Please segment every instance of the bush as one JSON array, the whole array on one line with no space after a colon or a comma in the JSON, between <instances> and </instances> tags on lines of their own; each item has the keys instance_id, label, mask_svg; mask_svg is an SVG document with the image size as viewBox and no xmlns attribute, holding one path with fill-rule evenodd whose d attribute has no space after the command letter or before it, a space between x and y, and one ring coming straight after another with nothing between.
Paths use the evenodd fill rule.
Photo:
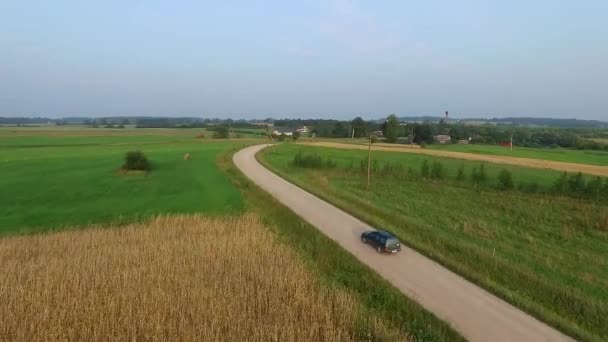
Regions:
<instances>
[{"instance_id":1,"label":"bush","mask_svg":"<svg viewBox=\"0 0 608 342\"><path fill-rule=\"evenodd\" d=\"M587 183L585 191L586 195L590 197L592 199L596 200L600 199L601 195L602 187L602 181L600 177L597 177L592 180L591 180Z\"/></svg>"},{"instance_id":2,"label":"bush","mask_svg":"<svg viewBox=\"0 0 608 342\"><path fill-rule=\"evenodd\" d=\"M216 139L225 139L229 137L229 132L227 128L225 127L220 127L222 126L215 128L213 135L213 138Z\"/></svg>"},{"instance_id":3,"label":"bush","mask_svg":"<svg viewBox=\"0 0 608 342\"><path fill-rule=\"evenodd\" d=\"M442 179L443 177L443 166L440 162L434 161L432 165L430 173L430 177L434 179Z\"/></svg>"},{"instance_id":4,"label":"bush","mask_svg":"<svg viewBox=\"0 0 608 342\"><path fill-rule=\"evenodd\" d=\"M122 168L125 170L132 170L147 171L151 169L151 166L146 156L141 151L137 150L138 151L130 151L126 153L125 158L125 163Z\"/></svg>"},{"instance_id":5,"label":"bush","mask_svg":"<svg viewBox=\"0 0 608 342\"><path fill-rule=\"evenodd\" d=\"M566 172L563 172L560 176L553 184L553 190L558 193L563 194L567 192L568 188L568 176Z\"/></svg>"},{"instance_id":6,"label":"bush","mask_svg":"<svg viewBox=\"0 0 608 342\"><path fill-rule=\"evenodd\" d=\"M421 176L425 178L427 178L428 177L430 172L428 162L427 160L424 160L422 165L421 168Z\"/></svg>"},{"instance_id":7,"label":"bush","mask_svg":"<svg viewBox=\"0 0 608 342\"><path fill-rule=\"evenodd\" d=\"M293 162L292 160L292 165L296 167L306 168L317 169L325 167L330 168L336 167L336 163L332 160L328 158L325 163L321 157L315 154L311 155L303 155L302 152L298 152L294 157Z\"/></svg>"},{"instance_id":8,"label":"bush","mask_svg":"<svg viewBox=\"0 0 608 342\"><path fill-rule=\"evenodd\" d=\"M568 180L568 191L573 194L583 194L585 191L586 185L585 180L581 172L579 172L575 175L572 175Z\"/></svg>"},{"instance_id":9,"label":"bush","mask_svg":"<svg viewBox=\"0 0 608 342\"><path fill-rule=\"evenodd\" d=\"M461 165L458 170L457 173L456 180L461 181L465 180L465 178L464 165Z\"/></svg>"},{"instance_id":10,"label":"bush","mask_svg":"<svg viewBox=\"0 0 608 342\"><path fill-rule=\"evenodd\" d=\"M518 187L520 191L525 192L532 193L536 193L540 191L540 186L535 182L526 182L519 184L519 186Z\"/></svg>"},{"instance_id":11,"label":"bush","mask_svg":"<svg viewBox=\"0 0 608 342\"><path fill-rule=\"evenodd\" d=\"M505 169L502 169L499 174L498 176L499 188L505 190L509 190L514 188L514 185L512 177L511 172Z\"/></svg>"},{"instance_id":12,"label":"bush","mask_svg":"<svg viewBox=\"0 0 608 342\"><path fill-rule=\"evenodd\" d=\"M485 166L486 165L482 164L478 167L480 168L475 168L473 169L471 174L471 178L474 183L479 183L477 184L485 183L487 179L487 176L485 170Z\"/></svg>"}]
</instances>

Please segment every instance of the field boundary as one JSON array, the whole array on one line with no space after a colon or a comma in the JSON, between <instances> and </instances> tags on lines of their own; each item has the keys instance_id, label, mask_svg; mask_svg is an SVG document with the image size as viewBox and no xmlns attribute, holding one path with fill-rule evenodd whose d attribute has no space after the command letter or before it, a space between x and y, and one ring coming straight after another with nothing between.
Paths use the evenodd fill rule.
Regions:
<instances>
[{"instance_id":1,"label":"field boundary","mask_svg":"<svg viewBox=\"0 0 608 342\"><path fill-rule=\"evenodd\" d=\"M499 164L503 164L543 169L548 169L573 173L580 172L586 174L605 177L608 177L608 167L604 166L563 162L528 158L492 155L450 151L437 150L421 148L413 148L397 146L389 147L383 144L382 146L372 145L372 151L387 151L391 152L420 154L432 156L474 161L478 161ZM306 146L335 148L342 149L367 150L369 146L334 142L303 142L297 144Z\"/></svg>"}]
</instances>

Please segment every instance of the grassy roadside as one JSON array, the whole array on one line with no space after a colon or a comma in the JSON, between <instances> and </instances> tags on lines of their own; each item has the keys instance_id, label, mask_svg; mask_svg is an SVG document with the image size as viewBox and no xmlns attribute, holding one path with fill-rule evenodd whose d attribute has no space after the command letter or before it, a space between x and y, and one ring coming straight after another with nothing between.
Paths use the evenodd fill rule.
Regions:
<instances>
[{"instance_id":1,"label":"grassy roadside","mask_svg":"<svg viewBox=\"0 0 608 342\"><path fill-rule=\"evenodd\" d=\"M358 262L355 258L317 230L252 183L233 165L232 156L237 149L219 155L218 166L227 173L236 187L242 191L250 210L257 212L274 231L280 239L292 246L308 263L313 272L317 273L327 286L343 288L349 291L368 309L370 314L382 315L390 322L407 331L414 340L427 341L452 341L465 340L445 323L402 294L370 269Z\"/></svg>"},{"instance_id":2,"label":"grassy roadside","mask_svg":"<svg viewBox=\"0 0 608 342\"><path fill-rule=\"evenodd\" d=\"M373 193L367 193L360 179L348 181L338 172L324 172L306 171L279 166L292 159L268 150L258 158L266 167L297 185L371 224L393 230L411 246L465 277L563 331L582 340L602 340L605 333L606 289L606 278L601 271L605 265L605 233L592 227L596 225L595 217L601 218L601 212L592 211L600 207L576 200L552 201L546 197L521 195L514 192L498 193L484 191L484 203L480 203L477 189L454 188L446 185L414 182L399 184L390 179L375 179ZM517 201L506 200L504 196L517 198ZM545 208L540 214L533 209ZM573 212L577 207L583 211Z\"/></svg>"}]
</instances>

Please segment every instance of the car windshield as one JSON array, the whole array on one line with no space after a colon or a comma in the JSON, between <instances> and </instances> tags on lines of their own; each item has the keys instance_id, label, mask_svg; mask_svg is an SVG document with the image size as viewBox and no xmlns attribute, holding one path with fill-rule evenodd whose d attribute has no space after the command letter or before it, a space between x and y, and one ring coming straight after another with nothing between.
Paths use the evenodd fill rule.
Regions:
<instances>
[{"instance_id":1,"label":"car windshield","mask_svg":"<svg viewBox=\"0 0 608 342\"><path fill-rule=\"evenodd\" d=\"M386 244L387 247L390 248L395 248L399 247L400 244L398 240L396 239L387 239Z\"/></svg>"}]
</instances>

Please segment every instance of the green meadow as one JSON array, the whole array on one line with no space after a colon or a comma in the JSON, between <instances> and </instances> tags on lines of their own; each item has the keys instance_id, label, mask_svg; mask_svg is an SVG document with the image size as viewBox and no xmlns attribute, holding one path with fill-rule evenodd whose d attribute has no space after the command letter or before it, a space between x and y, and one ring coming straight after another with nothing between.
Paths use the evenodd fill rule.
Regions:
<instances>
[{"instance_id":1,"label":"green meadow","mask_svg":"<svg viewBox=\"0 0 608 342\"><path fill-rule=\"evenodd\" d=\"M370 191L366 190L366 173L360 170L361 161L367 161L367 151L345 150L288 144L282 144L263 151L258 157L262 162L287 179L372 224L392 231L407 244L543 320L580 339L589 340L606 340L608 336L608 231L608 207L605 203L545 193L529 193L517 190L500 191L494 187L499 171L509 169L515 183L536 183L549 187L561 173L553 171L485 163L488 186L477 186L468 181L453 181L458 169L462 167L467 178L480 163L412 154L374 151L372 157L377 166L372 175ZM291 164L298 151L305 155L317 155L325 162L330 161L336 167L308 168L296 167ZM426 179L419 176L424 159L431 165L437 161L443 166L443 179ZM389 162L393 165L401 164L404 173L414 172L411 176L395 177L382 175L383 165Z\"/></svg>"},{"instance_id":2,"label":"green meadow","mask_svg":"<svg viewBox=\"0 0 608 342\"><path fill-rule=\"evenodd\" d=\"M212 214L224 214L239 213L243 208L243 201L239 192L231 184L226 175L217 168L216 159L219 154L236 146L245 146L247 142L196 140L192 130L188 136L141 135L137 136L17 136L0 131L0 167L0 234L37 231L65 227L98 223L121 223L161 214L202 212ZM119 171L124 161L125 152L141 149L152 163L152 170L147 173L123 173ZM192 154L192 160L184 162L183 157L186 152Z\"/></svg>"}]
</instances>

